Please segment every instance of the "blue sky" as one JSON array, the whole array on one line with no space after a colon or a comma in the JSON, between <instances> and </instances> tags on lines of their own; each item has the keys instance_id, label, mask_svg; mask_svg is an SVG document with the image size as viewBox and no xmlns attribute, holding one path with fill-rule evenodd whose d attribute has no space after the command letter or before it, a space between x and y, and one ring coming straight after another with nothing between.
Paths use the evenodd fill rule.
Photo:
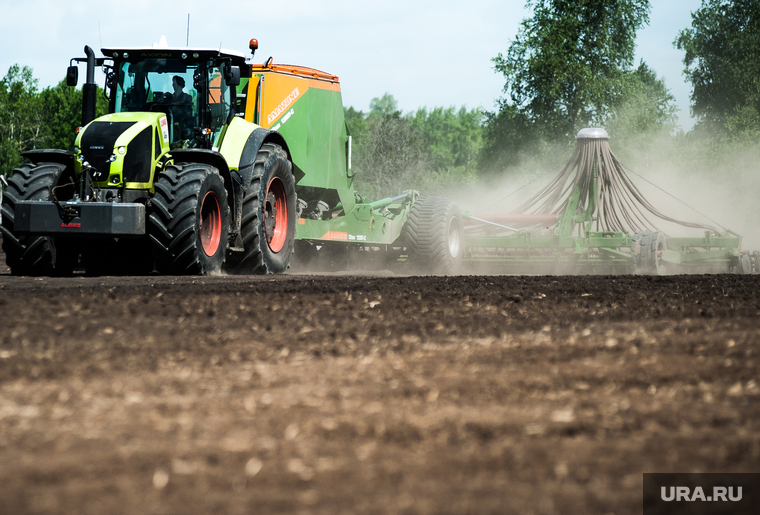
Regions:
<instances>
[{"instance_id":1,"label":"blue sky","mask_svg":"<svg viewBox=\"0 0 760 515\"><path fill-rule=\"evenodd\" d=\"M404 112L424 106L459 106L492 108L503 87L503 78L492 70L491 58L506 51L522 19L529 15L524 0L416 1L391 0L358 2L345 0L237 1L214 2L190 0L184 2L135 0L129 2L36 0L14 1L0 0L0 72L4 75L13 63L32 67L41 87L52 86L63 78L70 58L82 56L85 43L98 50L103 46L150 46L165 35L170 46L184 46L187 40L187 19L190 14L190 46L232 49L247 52L248 41L255 36L261 45L254 62L261 62L271 55L276 62L309 66L333 73L341 77L344 104L366 111L372 98L391 92ZM686 130L693 124L688 110L690 89L682 74L682 53L672 46L679 31L690 26L690 13L701 5L701 0L652 0L651 24L638 34L637 61L642 58L665 82L678 102L680 123Z\"/></svg>"}]
</instances>

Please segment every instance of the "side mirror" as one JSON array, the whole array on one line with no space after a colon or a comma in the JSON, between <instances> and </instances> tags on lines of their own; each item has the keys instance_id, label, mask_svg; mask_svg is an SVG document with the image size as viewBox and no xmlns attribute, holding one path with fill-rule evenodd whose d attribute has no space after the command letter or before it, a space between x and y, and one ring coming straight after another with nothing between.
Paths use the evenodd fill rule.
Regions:
<instances>
[{"instance_id":1,"label":"side mirror","mask_svg":"<svg viewBox=\"0 0 760 515\"><path fill-rule=\"evenodd\" d=\"M77 86L78 82L78 66L70 66L67 68L66 83L68 86L73 87Z\"/></svg>"},{"instance_id":2,"label":"side mirror","mask_svg":"<svg viewBox=\"0 0 760 515\"><path fill-rule=\"evenodd\" d=\"M226 82L227 86L240 86L240 78L241 74L240 72L240 68L235 66L230 68L229 72L226 76Z\"/></svg>"}]
</instances>

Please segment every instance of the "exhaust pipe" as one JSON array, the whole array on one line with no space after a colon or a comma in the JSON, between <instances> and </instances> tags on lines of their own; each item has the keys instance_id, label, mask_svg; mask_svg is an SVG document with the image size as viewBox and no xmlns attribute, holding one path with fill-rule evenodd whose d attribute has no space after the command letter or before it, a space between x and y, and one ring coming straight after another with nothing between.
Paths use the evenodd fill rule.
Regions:
<instances>
[{"instance_id":1,"label":"exhaust pipe","mask_svg":"<svg viewBox=\"0 0 760 515\"><path fill-rule=\"evenodd\" d=\"M94 52L89 46L85 46L84 49L87 59L87 71L86 82L83 86L82 115L82 126L86 125L96 118L96 100L97 86L94 79L95 73L96 60Z\"/></svg>"}]
</instances>

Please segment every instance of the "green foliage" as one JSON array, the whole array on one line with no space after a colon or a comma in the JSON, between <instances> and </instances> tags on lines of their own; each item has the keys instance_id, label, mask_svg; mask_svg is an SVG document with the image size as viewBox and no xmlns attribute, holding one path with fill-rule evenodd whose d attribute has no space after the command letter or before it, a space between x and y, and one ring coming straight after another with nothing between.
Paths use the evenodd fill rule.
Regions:
<instances>
[{"instance_id":1,"label":"green foliage","mask_svg":"<svg viewBox=\"0 0 760 515\"><path fill-rule=\"evenodd\" d=\"M49 148L72 149L76 135L76 128L81 126L83 90L67 86L63 80L57 86L43 90L40 95L45 114L47 133L46 146ZM96 96L96 117L106 114L108 109L107 101L99 87Z\"/></svg>"},{"instance_id":2,"label":"green foliage","mask_svg":"<svg viewBox=\"0 0 760 515\"><path fill-rule=\"evenodd\" d=\"M46 148L72 149L76 134L75 128L81 125L82 99L82 91L65 85L65 80L54 87L38 91L38 80L33 77L33 71L28 67L13 65L0 83L0 174L8 173L24 161L20 154L27 150ZM107 113L108 105L102 89L98 88L97 94L96 117Z\"/></svg>"},{"instance_id":3,"label":"green foliage","mask_svg":"<svg viewBox=\"0 0 760 515\"><path fill-rule=\"evenodd\" d=\"M440 173L455 174L464 177L468 177L474 169L482 140L482 130L483 114L480 109L467 110L464 106L458 110L454 107L445 108L441 107L435 107L429 111L425 108L419 108L415 114L408 117L412 125L421 136L432 160L433 170Z\"/></svg>"},{"instance_id":4,"label":"green foliage","mask_svg":"<svg viewBox=\"0 0 760 515\"><path fill-rule=\"evenodd\" d=\"M398 112L398 104L394 97L389 93L385 93L381 98L373 98L370 102L370 116L380 118L391 116Z\"/></svg>"},{"instance_id":5,"label":"green foliage","mask_svg":"<svg viewBox=\"0 0 760 515\"><path fill-rule=\"evenodd\" d=\"M478 108L473 110L437 107L430 110L423 108L405 115L399 111L397 102L390 93L370 101L370 111L366 114L351 107L344 108L344 114L349 132L353 138L353 169L357 176L356 183L360 191L374 197L382 197L395 194L410 188L418 189L428 193L437 193L450 184L469 180L473 176L482 140L482 113Z\"/></svg>"},{"instance_id":6,"label":"green foliage","mask_svg":"<svg viewBox=\"0 0 760 515\"><path fill-rule=\"evenodd\" d=\"M542 153L539 149L543 146L543 140L536 124L532 123L525 111L502 99L498 111L485 113L485 117L483 133L483 143L480 158L480 172L502 171L514 166L523 160L525 154L529 152L534 155Z\"/></svg>"},{"instance_id":7,"label":"green foliage","mask_svg":"<svg viewBox=\"0 0 760 515\"><path fill-rule=\"evenodd\" d=\"M732 144L740 146L748 144L756 144L760 139L760 114L756 105L737 105L726 119L725 126L725 130L730 136L730 140Z\"/></svg>"},{"instance_id":8,"label":"green foliage","mask_svg":"<svg viewBox=\"0 0 760 515\"><path fill-rule=\"evenodd\" d=\"M603 0L529 0L527 5L533 5L533 16L523 21L517 36L505 55L500 54L493 60L496 72L501 72L506 80L504 90L506 97L501 100L497 113L486 113L481 168L484 172L503 171L514 166L529 156L541 162L572 144L578 129L592 126L608 128L611 134L621 137L647 132L657 132L674 127L675 116L674 97L670 95L663 81L642 61L637 68L633 68L636 32L648 22L650 6L648 0L621 0L614 2Z\"/></svg>"},{"instance_id":9,"label":"green foliage","mask_svg":"<svg viewBox=\"0 0 760 515\"><path fill-rule=\"evenodd\" d=\"M353 168L357 177L356 182L358 188L364 193L376 198L394 195L411 188L426 189L430 162L419 133L397 108L397 102L391 94L387 93L381 97L372 99L370 103L370 111L366 114L351 107L343 109L349 130L353 138Z\"/></svg>"},{"instance_id":10,"label":"green foliage","mask_svg":"<svg viewBox=\"0 0 760 515\"><path fill-rule=\"evenodd\" d=\"M677 48L684 51L684 73L693 86L692 97L692 115L698 119L694 132L715 138L719 136L738 142L756 139L760 130L760 78L758 71L760 63L760 3L754 0L703 0L702 7L692 14L692 27L681 31L674 43Z\"/></svg>"},{"instance_id":11,"label":"green foliage","mask_svg":"<svg viewBox=\"0 0 760 515\"><path fill-rule=\"evenodd\" d=\"M352 107L344 108L344 117L348 128L348 132L356 139L361 140L361 136L368 130L368 124L366 120L366 114L361 111L357 111Z\"/></svg>"},{"instance_id":12,"label":"green foliage","mask_svg":"<svg viewBox=\"0 0 760 515\"><path fill-rule=\"evenodd\" d=\"M37 89L37 79L33 78L32 70L26 66L22 68L14 64L0 82L0 132L2 140L0 144L0 171L7 172L22 163L20 152L35 148L44 141L43 111Z\"/></svg>"},{"instance_id":13,"label":"green foliage","mask_svg":"<svg viewBox=\"0 0 760 515\"><path fill-rule=\"evenodd\" d=\"M621 0L614 2L603 0L529 0L528 4L535 4L532 18L524 20L516 38L505 56L500 54L493 60L496 71L501 72L507 80L505 90L514 105L525 112L531 121L540 122L541 133L549 139L573 136L578 128L604 123L620 94L625 71L633 64L636 31L648 22L649 2L645 0Z\"/></svg>"},{"instance_id":14,"label":"green foliage","mask_svg":"<svg viewBox=\"0 0 760 515\"><path fill-rule=\"evenodd\" d=\"M430 162L422 143L420 136L407 120L395 113L390 115L369 117L368 130L355 141L353 163L359 189L373 197L378 198L394 195L411 188L425 188L426 175L430 168Z\"/></svg>"},{"instance_id":15,"label":"green foliage","mask_svg":"<svg viewBox=\"0 0 760 515\"><path fill-rule=\"evenodd\" d=\"M639 67L634 70L624 73L620 82L622 94L615 100L610 115L605 122L605 126L609 133L620 139L650 133L675 130L676 114L675 99L666 88L663 80L659 79L654 72L642 60Z\"/></svg>"}]
</instances>

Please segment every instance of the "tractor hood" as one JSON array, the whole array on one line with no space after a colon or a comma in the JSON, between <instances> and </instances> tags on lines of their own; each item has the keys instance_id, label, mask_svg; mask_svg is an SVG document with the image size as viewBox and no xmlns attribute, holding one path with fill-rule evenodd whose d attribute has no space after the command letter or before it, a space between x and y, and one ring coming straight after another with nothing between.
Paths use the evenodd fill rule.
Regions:
<instances>
[{"instance_id":1,"label":"tractor hood","mask_svg":"<svg viewBox=\"0 0 760 515\"><path fill-rule=\"evenodd\" d=\"M125 187L131 189L139 189L150 188L153 172L160 157L169 151L170 133L166 114L150 112L126 112L106 115L96 119L84 127L75 140L76 170L77 174L81 173L83 164L88 162L93 183L101 187Z\"/></svg>"}]
</instances>

